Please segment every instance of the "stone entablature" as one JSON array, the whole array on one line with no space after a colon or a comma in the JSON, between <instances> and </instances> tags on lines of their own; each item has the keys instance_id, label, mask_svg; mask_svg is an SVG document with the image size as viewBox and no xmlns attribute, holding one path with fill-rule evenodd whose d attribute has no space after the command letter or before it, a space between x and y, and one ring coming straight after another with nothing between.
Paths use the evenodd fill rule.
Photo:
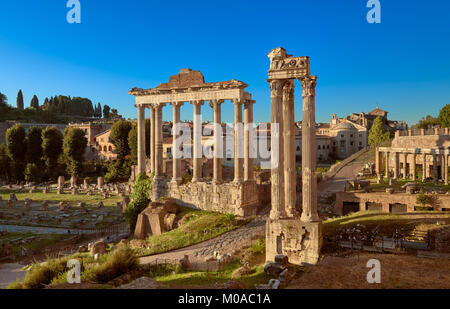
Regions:
<instances>
[{"instance_id":1,"label":"stone entablature","mask_svg":"<svg viewBox=\"0 0 450 309\"><path fill-rule=\"evenodd\" d=\"M249 216L256 215L258 208L261 203L258 198L258 189L256 181L250 181L239 183L231 182L218 185L212 182L193 182L181 185L166 180L157 184L152 190L158 190L161 195L174 198L179 205L210 211L214 211L222 213L231 213L240 216Z\"/></svg>"},{"instance_id":2,"label":"stone entablature","mask_svg":"<svg viewBox=\"0 0 450 309\"><path fill-rule=\"evenodd\" d=\"M439 134L427 134L423 131L424 134L415 135L412 131L401 133L398 130L392 142L392 147L399 148L450 148L450 136L447 131L447 134L440 134L440 132L435 132Z\"/></svg>"},{"instance_id":3,"label":"stone entablature","mask_svg":"<svg viewBox=\"0 0 450 309\"><path fill-rule=\"evenodd\" d=\"M338 192L336 195L336 200L334 208L334 214L343 216L344 212L344 202L355 203L359 203L359 210L364 211L368 210L368 203L375 203L381 205L380 211L387 213L391 212L391 205L397 204L406 205L406 212L410 213L415 211L415 206L417 206L417 195L405 193L397 193L391 194L384 192L358 193L357 192ZM450 209L450 195L435 194L437 200L435 204L439 205L433 210L439 211L448 210Z\"/></svg>"}]
</instances>

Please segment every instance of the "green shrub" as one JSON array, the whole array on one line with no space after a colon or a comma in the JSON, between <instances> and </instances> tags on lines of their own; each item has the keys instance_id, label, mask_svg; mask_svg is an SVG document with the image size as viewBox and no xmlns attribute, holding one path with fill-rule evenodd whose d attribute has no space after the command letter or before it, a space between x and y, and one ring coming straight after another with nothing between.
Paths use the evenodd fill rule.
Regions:
<instances>
[{"instance_id":1,"label":"green shrub","mask_svg":"<svg viewBox=\"0 0 450 309\"><path fill-rule=\"evenodd\" d=\"M36 182L34 183L40 182L41 178L41 168L40 168L34 163L28 163L26 166L24 174L25 174L25 180L28 182Z\"/></svg>"},{"instance_id":2,"label":"green shrub","mask_svg":"<svg viewBox=\"0 0 450 309\"><path fill-rule=\"evenodd\" d=\"M152 186L152 182L150 178L144 173L139 174L133 187L133 192L131 196L132 200L128 206L125 212L125 216L126 220L130 227L130 231L134 231L139 213L143 211L148 205L150 201L149 194L150 196L150 191Z\"/></svg>"},{"instance_id":3,"label":"green shrub","mask_svg":"<svg viewBox=\"0 0 450 309\"><path fill-rule=\"evenodd\" d=\"M119 245L116 249L107 255L103 263L99 265L86 269L82 274L82 278L89 281L97 283L104 283L108 282L113 279L134 269L138 266L137 258L134 253L132 249L124 245Z\"/></svg>"},{"instance_id":4,"label":"green shrub","mask_svg":"<svg viewBox=\"0 0 450 309\"><path fill-rule=\"evenodd\" d=\"M420 192L417 197L416 202L420 205L425 207L425 206L429 205L431 201L429 196L425 195L423 189L421 189Z\"/></svg>"},{"instance_id":5,"label":"green shrub","mask_svg":"<svg viewBox=\"0 0 450 309\"><path fill-rule=\"evenodd\" d=\"M265 254L266 248L266 242L264 237L263 239L259 239L254 243L252 245L247 251L253 254Z\"/></svg>"},{"instance_id":6,"label":"green shrub","mask_svg":"<svg viewBox=\"0 0 450 309\"><path fill-rule=\"evenodd\" d=\"M70 259L68 258L56 259L50 259L43 265L38 264L34 264L31 270L27 272L22 282L16 282L8 286L9 289L39 289L43 288L51 283L54 278L59 276L67 271L66 267L67 261Z\"/></svg>"}]
</instances>

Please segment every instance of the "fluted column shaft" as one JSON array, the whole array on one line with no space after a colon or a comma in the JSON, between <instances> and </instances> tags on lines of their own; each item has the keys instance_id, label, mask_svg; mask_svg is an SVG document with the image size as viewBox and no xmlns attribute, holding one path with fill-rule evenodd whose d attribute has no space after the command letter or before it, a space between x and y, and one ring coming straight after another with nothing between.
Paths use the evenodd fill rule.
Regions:
<instances>
[{"instance_id":1,"label":"fluted column shaft","mask_svg":"<svg viewBox=\"0 0 450 309\"><path fill-rule=\"evenodd\" d=\"M223 182L222 173L223 141L223 135L221 123L221 105L223 102L223 100L214 100L209 103L211 104L213 109L214 137L214 148L213 171L213 183L219 184Z\"/></svg>"},{"instance_id":2,"label":"fluted column shaft","mask_svg":"<svg viewBox=\"0 0 450 309\"><path fill-rule=\"evenodd\" d=\"M448 156L447 152L444 156L444 163L443 161L444 167L444 181L447 186L449 183L449 179L448 175L449 177L448 166Z\"/></svg>"},{"instance_id":3,"label":"fluted column shaft","mask_svg":"<svg viewBox=\"0 0 450 309\"><path fill-rule=\"evenodd\" d=\"M316 165L316 155L315 100L315 89L317 81L317 76L308 76L300 79L303 90L303 110L302 133L302 180L303 184L302 188L303 204L303 209L301 217L301 220L305 222L315 222L320 221L317 211L317 188Z\"/></svg>"},{"instance_id":4,"label":"fluted column shaft","mask_svg":"<svg viewBox=\"0 0 450 309\"><path fill-rule=\"evenodd\" d=\"M394 177L392 178L397 179L398 179L399 173L399 154L396 152L392 153L394 154Z\"/></svg>"},{"instance_id":5,"label":"fluted column shaft","mask_svg":"<svg viewBox=\"0 0 450 309\"><path fill-rule=\"evenodd\" d=\"M234 182L239 183L243 182L243 170L242 165L243 159L242 161L243 153L243 139L242 110L242 106L243 102L239 99L233 100L235 109L234 120L235 132L234 130L235 136L235 147L234 151L235 155L234 162Z\"/></svg>"},{"instance_id":6,"label":"fluted column shaft","mask_svg":"<svg viewBox=\"0 0 450 309\"><path fill-rule=\"evenodd\" d=\"M422 180L425 180L428 176L427 165L428 167L427 162L427 158L425 152L422 156L423 160L423 164L422 167L423 171Z\"/></svg>"},{"instance_id":7,"label":"fluted column shaft","mask_svg":"<svg viewBox=\"0 0 450 309\"><path fill-rule=\"evenodd\" d=\"M172 102L173 112L173 134L172 132L173 140L172 149L173 171L173 176L172 181L178 184L181 183L182 178L181 175L181 159L179 146L176 142L180 136L178 132L179 132L178 126L180 126L180 109L184 102Z\"/></svg>"},{"instance_id":8,"label":"fluted column shaft","mask_svg":"<svg viewBox=\"0 0 450 309\"><path fill-rule=\"evenodd\" d=\"M137 140L138 138L137 152L138 170L138 174L142 173L146 174L145 165L145 159L146 155L145 144L145 106L141 105L139 105L138 107L137 105L138 112L137 131L138 135Z\"/></svg>"},{"instance_id":9,"label":"fluted column shaft","mask_svg":"<svg viewBox=\"0 0 450 309\"><path fill-rule=\"evenodd\" d=\"M150 155L151 169L151 173L155 173L155 169L156 163L155 165L156 160L155 141L155 130L156 114L155 109L153 105L151 105L150 108L151 115L150 124Z\"/></svg>"},{"instance_id":10,"label":"fluted column shaft","mask_svg":"<svg viewBox=\"0 0 450 309\"><path fill-rule=\"evenodd\" d=\"M411 172L413 181L417 180L416 179L416 159L417 155L414 153L412 157L413 157L412 160L411 169L410 167Z\"/></svg>"},{"instance_id":11,"label":"fluted column shaft","mask_svg":"<svg viewBox=\"0 0 450 309\"><path fill-rule=\"evenodd\" d=\"M282 91L285 80L269 80L271 91L271 206L270 219L278 219L285 217L284 200L284 195L283 158L283 135L281 134L283 130L282 103Z\"/></svg>"},{"instance_id":12,"label":"fluted column shaft","mask_svg":"<svg viewBox=\"0 0 450 309\"><path fill-rule=\"evenodd\" d=\"M254 101L250 100L245 102L244 107L244 126L245 130L244 135L245 140L244 153L244 181L254 180L254 168L253 157L251 153L253 148L253 107Z\"/></svg>"},{"instance_id":13,"label":"fluted column shaft","mask_svg":"<svg viewBox=\"0 0 450 309\"><path fill-rule=\"evenodd\" d=\"M162 119L162 109L165 104L159 104L155 106L155 113L156 111L155 120L155 155L156 153L155 160L155 177L159 177L157 178L163 177L163 148Z\"/></svg>"},{"instance_id":14,"label":"fluted column shaft","mask_svg":"<svg viewBox=\"0 0 450 309\"><path fill-rule=\"evenodd\" d=\"M390 178L390 166L389 162L390 158L390 154L389 152L385 152L386 164L386 168L385 173L387 178Z\"/></svg>"},{"instance_id":15,"label":"fluted column shaft","mask_svg":"<svg viewBox=\"0 0 450 309\"><path fill-rule=\"evenodd\" d=\"M438 174L437 159L437 155L435 154L434 153L432 157L433 159L433 174L432 176L434 181L436 182L438 179Z\"/></svg>"},{"instance_id":16,"label":"fluted column shaft","mask_svg":"<svg viewBox=\"0 0 450 309\"><path fill-rule=\"evenodd\" d=\"M403 179L406 179L407 177L407 153L403 153L403 163L404 161L403 170Z\"/></svg>"},{"instance_id":17,"label":"fluted column shaft","mask_svg":"<svg viewBox=\"0 0 450 309\"><path fill-rule=\"evenodd\" d=\"M294 80L290 80L284 84L283 89L282 114L283 118L283 133L282 131L284 142L284 184L285 206L286 215L289 217L293 217L298 214L295 208L296 204L296 182L295 149L295 142L294 95ZM315 121L313 118L311 121Z\"/></svg>"},{"instance_id":18,"label":"fluted column shaft","mask_svg":"<svg viewBox=\"0 0 450 309\"><path fill-rule=\"evenodd\" d=\"M201 107L204 103L204 101L192 101L193 107L193 124L194 128L193 133L193 176L192 181L195 182L200 181L202 177L202 145L201 140L202 134L201 111Z\"/></svg>"}]
</instances>

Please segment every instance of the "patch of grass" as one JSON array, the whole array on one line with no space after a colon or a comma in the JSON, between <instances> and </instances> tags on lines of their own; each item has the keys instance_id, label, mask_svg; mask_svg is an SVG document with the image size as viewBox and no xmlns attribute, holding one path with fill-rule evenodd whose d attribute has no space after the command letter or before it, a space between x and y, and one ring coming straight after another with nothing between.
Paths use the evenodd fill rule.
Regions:
<instances>
[{"instance_id":1,"label":"patch of grass","mask_svg":"<svg viewBox=\"0 0 450 309\"><path fill-rule=\"evenodd\" d=\"M152 277L156 280L163 283L178 285L186 285L188 286L193 285L197 286L206 285L212 285L216 283L224 283L231 280L231 276L234 271L242 265L236 260L227 265L220 271L206 272L208 271L175 272L170 268L166 268L166 273L162 272L159 275ZM252 267L253 272L250 275L239 278L239 281L243 283L248 288L254 288L255 284L267 283L269 281L270 277L265 274L263 265Z\"/></svg>"},{"instance_id":2,"label":"patch of grass","mask_svg":"<svg viewBox=\"0 0 450 309\"><path fill-rule=\"evenodd\" d=\"M25 239L29 237L36 237L37 239L29 243L23 244L19 244L12 246L12 251L14 256L19 257L20 255L21 245L26 249L30 250L34 252L38 250L41 250L46 247L52 245L69 238L73 235L61 234L37 234L29 232L25 233L15 232L11 232L6 235L0 236L0 246L12 240L20 238Z\"/></svg>"},{"instance_id":3,"label":"patch of grass","mask_svg":"<svg viewBox=\"0 0 450 309\"><path fill-rule=\"evenodd\" d=\"M73 195L68 191L64 194L57 194L56 190L52 190L47 194L41 193L43 192L30 193L25 189L21 191L4 189L0 189L0 197L2 197L5 203L10 198L10 193L14 193L20 202L28 198L34 201L48 201L51 203L58 203L62 201L73 204L84 202L89 206L95 206L101 201L104 203L105 207L110 206L116 206L116 202L123 200L119 195L113 195L107 199L104 199L102 195L94 193L91 197L84 193L80 193L77 195Z\"/></svg>"},{"instance_id":4,"label":"patch of grass","mask_svg":"<svg viewBox=\"0 0 450 309\"><path fill-rule=\"evenodd\" d=\"M69 259L77 259L81 265L81 277L82 281L88 281L101 284L105 283L113 279L134 269L138 266L136 257L132 249L126 246L119 245L115 250L106 254L101 256L97 261L87 253L77 254L61 258L53 259L48 259L44 264L34 263L31 269L26 274L22 281L13 283L8 286L9 289L40 289L50 285L55 285L67 283L67 274L69 270L66 266Z\"/></svg>"},{"instance_id":5,"label":"patch of grass","mask_svg":"<svg viewBox=\"0 0 450 309\"><path fill-rule=\"evenodd\" d=\"M137 259L132 249L126 246L120 245L118 248L107 255L102 263L84 271L82 278L88 281L99 283L105 283L111 280L136 268L138 265Z\"/></svg>"},{"instance_id":6,"label":"patch of grass","mask_svg":"<svg viewBox=\"0 0 450 309\"><path fill-rule=\"evenodd\" d=\"M183 208L180 214L179 227L171 231L158 235L151 235L146 240L147 244L147 248L143 249L135 249L139 256L145 256L169 251L189 246L218 236L224 233L235 229L249 222L249 220L241 220L237 221L235 215L196 210L187 208Z\"/></svg>"},{"instance_id":7,"label":"patch of grass","mask_svg":"<svg viewBox=\"0 0 450 309\"><path fill-rule=\"evenodd\" d=\"M396 214L384 213L376 211L361 211L344 216L328 219L323 222L323 231L325 236L331 236L335 234L337 229L354 227L358 224L364 225L367 228L371 228L378 227L380 232L391 233L397 228L401 228L405 231L411 231L421 224L427 223L436 224L437 220L444 221L448 224L450 224L450 214L446 214L441 212L411 213L404 213Z\"/></svg>"}]
</instances>

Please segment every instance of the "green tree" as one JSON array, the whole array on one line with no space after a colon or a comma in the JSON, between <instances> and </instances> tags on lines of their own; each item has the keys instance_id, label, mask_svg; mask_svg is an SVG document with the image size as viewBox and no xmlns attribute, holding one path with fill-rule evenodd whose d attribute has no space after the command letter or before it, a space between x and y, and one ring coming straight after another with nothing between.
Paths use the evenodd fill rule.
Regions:
<instances>
[{"instance_id":1,"label":"green tree","mask_svg":"<svg viewBox=\"0 0 450 309\"><path fill-rule=\"evenodd\" d=\"M103 118L108 119L110 118L110 107L108 105L104 105L103 110Z\"/></svg>"},{"instance_id":2,"label":"green tree","mask_svg":"<svg viewBox=\"0 0 450 309\"><path fill-rule=\"evenodd\" d=\"M446 128L450 128L450 104L448 104L441 109L441 110L438 118L442 127Z\"/></svg>"},{"instance_id":3,"label":"green tree","mask_svg":"<svg viewBox=\"0 0 450 309\"><path fill-rule=\"evenodd\" d=\"M13 175L15 180L23 180L24 171L25 167L26 145L26 134L24 129L19 123L6 131L6 144L8 155L11 160L12 164Z\"/></svg>"},{"instance_id":4,"label":"green tree","mask_svg":"<svg viewBox=\"0 0 450 309\"><path fill-rule=\"evenodd\" d=\"M133 125L131 130L129 131L128 140L128 145L129 143L131 161L135 164L137 163L137 126L135 125Z\"/></svg>"},{"instance_id":5,"label":"green tree","mask_svg":"<svg viewBox=\"0 0 450 309\"><path fill-rule=\"evenodd\" d=\"M131 123L127 121L117 121L111 128L111 132L110 137L111 143L113 143L116 149L116 152L118 156L118 161L121 162L125 159L126 156L130 154L130 148L128 142L128 136L130 131L132 127Z\"/></svg>"},{"instance_id":6,"label":"green tree","mask_svg":"<svg viewBox=\"0 0 450 309\"><path fill-rule=\"evenodd\" d=\"M138 176L133 187L132 200L128 206L125 212L125 217L127 222L130 226L130 230L134 231L139 213L141 213L148 205L151 200L150 199L149 194L152 186L152 182L150 178L141 172Z\"/></svg>"},{"instance_id":7,"label":"green tree","mask_svg":"<svg viewBox=\"0 0 450 309\"><path fill-rule=\"evenodd\" d=\"M55 178L60 175L56 175L57 171L58 162L58 158L62 152L63 136L61 132L57 128L53 127L47 127L42 133L42 144L43 158L45 159L47 166L48 174L51 178Z\"/></svg>"},{"instance_id":8,"label":"green tree","mask_svg":"<svg viewBox=\"0 0 450 309\"><path fill-rule=\"evenodd\" d=\"M5 144L1 144L0 147L0 179L9 180L11 175L10 174L10 159L7 152L7 149Z\"/></svg>"},{"instance_id":9,"label":"green tree","mask_svg":"<svg viewBox=\"0 0 450 309\"><path fill-rule=\"evenodd\" d=\"M72 176L80 176L82 170L82 166L84 159L84 155L86 147L88 142L84 132L82 129L71 127L67 127L64 132L63 149L65 155L69 162L69 169Z\"/></svg>"},{"instance_id":10,"label":"green tree","mask_svg":"<svg viewBox=\"0 0 450 309\"><path fill-rule=\"evenodd\" d=\"M7 107L7 98L5 94L4 96L4 94L0 92L0 108L3 107Z\"/></svg>"},{"instance_id":11,"label":"green tree","mask_svg":"<svg viewBox=\"0 0 450 309\"><path fill-rule=\"evenodd\" d=\"M23 95L21 90L19 90L17 97L17 109L19 110L23 110L24 108Z\"/></svg>"},{"instance_id":12,"label":"green tree","mask_svg":"<svg viewBox=\"0 0 450 309\"><path fill-rule=\"evenodd\" d=\"M414 126L415 127L421 129L429 129L429 128L440 124L440 122L439 118L436 118L429 115L426 115L428 116L422 118L419 122L419 123Z\"/></svg>"},{"instance_id":13,"label":"green tree","mask_svg":"<svg viewBox=\"0 0 450 309\"><path fill-rule=\"evenodd\" d=\"M42 129L38 127L32 127L27 134L26 140L27 144L26 162L30 163L34 163L39 167L43 166L42 165Z\"/></svg>"},{"instance_id":14,"label":"green tree","mask_svg":"<svg viewBox=\"0 0 450 309\"><path fill-rule=\"evenodd\" d=\"M384 142L389 140L390 138L390 133L385 131L383 123L381 117L377 117L374 121L369 133L368 141L370 146L375 147L380 145Z\"/></svg>"},{"instance_id":15,"label":"green tree","mask_svg":"<svg viewBox=\"0 0 450 309\"><path fill-rule=\"evenodd\" d=\"M37 165L34 163L28 163L26 166L24 174L25 174L25 180L28 182L32 182L37 183L41 181L41 168Z\"/></svg>"},{"instance_id":16,"label":"green tree","mask_svg":"<svg viewBox=\"0 0 450 309\"><path fill-rule=\"evenodd\" d=\"M31 101L30 106L31 107L36 108L34 109L39 110L39 101L37 96L35 95L34 95Z\"/></svg>"}]
</instances>

